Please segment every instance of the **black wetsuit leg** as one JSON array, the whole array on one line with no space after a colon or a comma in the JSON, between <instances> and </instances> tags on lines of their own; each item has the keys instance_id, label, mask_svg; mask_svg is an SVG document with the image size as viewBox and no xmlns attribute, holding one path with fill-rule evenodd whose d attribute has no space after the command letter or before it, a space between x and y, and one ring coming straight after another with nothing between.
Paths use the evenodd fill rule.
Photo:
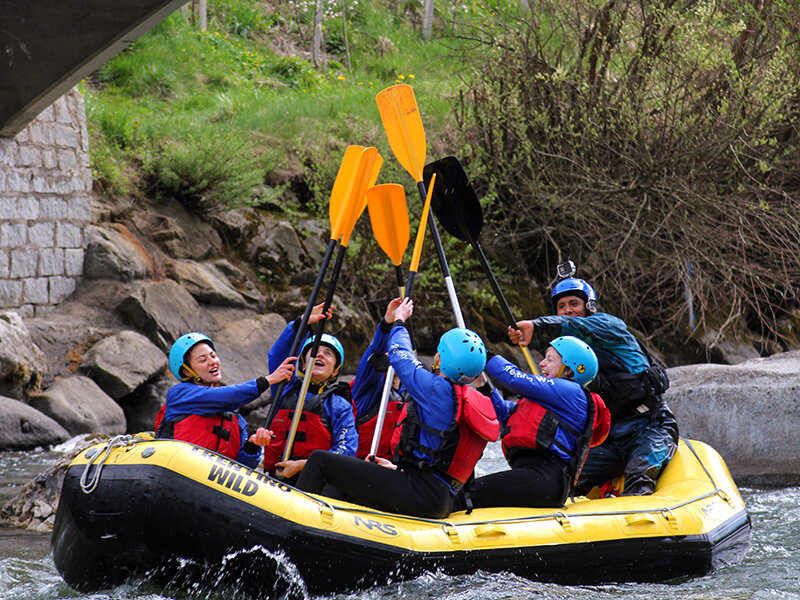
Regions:
<instances>
[{"instance_id":1,"label":"black wetsuit leg","mask_svg":"<svg viewBox=\"0 0 800 600\"><path fill-rule=\"evenodd\" d=\"M552 457L528 462L525 466L490 474L476 479L470 484L469 493L473 508L509 506L524 507L559 507L563 506L567 483L567 464L562 460ZM457 508L464 508L463 504L459 500Z\"/></svg>"},{"instance_id":2,"label":"black wetsuit leg","mask_svg":"<svg viewBox=\"0 0 800 600\"><path fill-rule=\"evenodd\" d=\"M403 470L386 468L374 463L348 456L317 450L311 454L296 485L298 489L313 493L322 493L327 485L332 485L345 494L355 503L385 511L429 518L444 518L453 510L453 496L448 485L429 472L411 468Z\"/></svg>"}]
</instances>

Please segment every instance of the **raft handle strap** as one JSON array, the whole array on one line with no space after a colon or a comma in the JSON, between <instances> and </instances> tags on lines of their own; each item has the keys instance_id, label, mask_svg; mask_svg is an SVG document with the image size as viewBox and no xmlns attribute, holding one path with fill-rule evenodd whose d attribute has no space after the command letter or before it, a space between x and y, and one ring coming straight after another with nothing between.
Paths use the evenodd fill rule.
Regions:
<instances>
[{"instance_id":1,"label":"raft handle strap","mask_svg":"<svg viewBox=\"0 0 800 600\"><path fill-rule=\"evenodd\" d=\"M114 448L129 445L132 447L139 441L134 436L128 435L119 435L109 440L105 447L91 456L87 453L88 461L80 478L80 486L82 491L86 494L91 494L98 486L103 466L105 462ZM97 468L90 474L93 465L98 457Z\"/></svg>"}]
</instances>

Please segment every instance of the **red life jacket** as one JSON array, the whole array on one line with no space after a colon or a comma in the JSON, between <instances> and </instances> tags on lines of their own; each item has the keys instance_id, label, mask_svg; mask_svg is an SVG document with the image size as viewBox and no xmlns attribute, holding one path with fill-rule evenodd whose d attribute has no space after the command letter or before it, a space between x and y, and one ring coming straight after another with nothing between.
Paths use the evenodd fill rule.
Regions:
<instances>
[{"instance_id":1,"label":"red life jacket","mask_svg":"<svg viewBox=\"0 0 800 600\"><path fill-rule=\"evenodd\" d=\"M322 402L333 393L349 399L349 386L345 383L338 383L326 389L322 394L315 395L305 400L295 436L290 459L307 459L313 451L318 449L330 450L333 444L333 432ZM281 461L294 415L300 389L299 386L283 397L281 407L269 428L275 436L269 445L264 447L264 459L263 466L265 471L274 472L276 463Z\"/></svg>"},{"instance_id":2,"label":"red life jacket","mask_svg":"<svg viewBox=\"0 0 800 600\"><path fill-rule=\"evenodd\" d=\"M488 441L494 441L498 439L500 428L491 400L473 388L465 385L454 384L455 419L446 430L437 430L420 421L415 401L411 399L406 405L407 413L400 436L400 441L395 450L396 461L402 466L410 465L425 470L431 470L457 489L469 479ZM424 446L420 441L420 434L422 429L441 438L440 446L435 449ZM413 454L413 450L432 456L432 462L423 460Z\"/></svg>"},{"instance_id":3,"label":"red life jacket","mask_svg":"<svg viewBox=\"0 0 800 600\"><path fill-rule=\"evenodd\" d=\"M556 412L526 398L521 398L510 414L502 438L502 446L504 454L512 468L515 458L523 452L527 453L532 452L548 453L554 444L569 456L570 476L571 487L575 484L585 461L589 448L598 445L604 441L610 429L610 414L601 397L584 389L584 393L587 400L587 424L583 431L577 431L562 421ZM567 447L556 439L556 431L559 426L575 438L575 448Z\"/></svg>"},{"instance_id":4,"label":"red life jacket","mask_svg":"<svg viewBox=\"0 0 800 600\"><path fill-rule=\"evenodd\" d=\"M156 416L154 426L157 438L164 438L180 440L192 443L217 452L233 460L237 459L241 446L239 419L237 412L228 412L212 416L201 416L193 414L182 415L170 421L163 420L167 405L163 405Z\"/></svg>"},{"instance_id":5,"label":"red life jacket","mask_svg":"<svg viewBox=\"0 0 800 600\"><path fill-rule=\"evenodd\" d=\"M395 429L402 410L408 398L397 390L391 389L389 397L385 416L376 454L380 457L391 459L393 454L392 450L394 446L392 440ZM371 408L359 417L356 423L359 438L359 442L356 457L364 460L369 453L371 447L381 402L376 402Z\"/></svg>"}]
</instances>

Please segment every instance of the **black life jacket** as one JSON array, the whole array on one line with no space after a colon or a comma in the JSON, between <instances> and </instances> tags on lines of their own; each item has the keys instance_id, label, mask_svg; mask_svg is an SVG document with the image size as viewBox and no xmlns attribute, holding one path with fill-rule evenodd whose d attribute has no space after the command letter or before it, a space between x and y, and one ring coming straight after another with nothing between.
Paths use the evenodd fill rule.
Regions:
<instances>
[{"instance_id":1,"label":"black life jacket","mask_svg":"<svg viewBox=\"0 0 800 600\"><path fill-rule=\"evenodd\" d=\"M598 374L589 386L590 390L599 394L604 400L613 420L617 421L635 414L640 414L656 410L663 402L662 395L669 387L669 380L665 369L654 361L642 342L637 339L640 348L652 366L636 374L624 372L611 372L603 368L602 362Z\"/></svg>"},{"instance_id":2,"label":"black life jacket","mask_svg":"<svg viewBox=\"0 0 800 600\"><path fill-rule=\"evenodd\" d=\"M169 421L164 420L166 404L161 407L156 416L154 426L156 438L176 439L192 443L217 452L236 461L241 447L241 442L238 412L227 412L212 416L201 416L193 414L181 415L174 419Z\"/></svg>"},{"instance_id":3,"label":"black life jacket","mask_svg":"<svg viewBox=\"0 0 800 600\"><path fill-rule=\"evenodd\" d=\"M473 388L465 385L453 384L453 399L455 406L455 417L446 430L435 429L422 422L418 413L416 401L412 398L406 405L406 416L400 436L400 441L395 450L395 461L402 467L414 467L433 472L457 489L468 481L488 441L498 440L500 426L491 400ZM426 447L421 442L420 434L422 429L440 438L441 442L437 448ZM432 458L425 460L413 454L414 450Z\"/></svg>"},{"instance_id":4,"label":"black life jacket","mask_svg":"<svg viewBox=\"0 0 800 600\"><path fill-rule=\"evenodd\" d=\"M292 448L291 459L305 459L316 449L330 450L333 444L333 430L323 406L324 400L334 394L349 399L349 384L340 382L325 389L322 393L305 399ZM297 387L282 397L281 407L270 427L274 437L269 445L264 447L264 471L274 472L276 463L281 461L294 415L301 386Z\"/></svg>"},{"instance_id":5,"label":"black life jacket","mask_svg":"<svg viewBox=\"0 0 800 600\"><path fill-rule=\"evenodd\" d=\"M409 398L408 394L392 388L389 393L383 425L376 454L380 457L392 459L392 436L404 406ZM369 453L371 447L381 402L377 402L357 419L356 423L359 439L358 448L356 458L364 459Z\"/></svg>"}]
</instances>

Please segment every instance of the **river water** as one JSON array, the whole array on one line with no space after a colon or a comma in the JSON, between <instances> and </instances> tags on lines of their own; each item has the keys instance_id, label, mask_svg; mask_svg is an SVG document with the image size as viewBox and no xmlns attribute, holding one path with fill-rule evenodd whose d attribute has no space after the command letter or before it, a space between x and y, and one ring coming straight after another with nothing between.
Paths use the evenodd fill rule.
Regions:
<instances>
[{"instance_id":1,"label":"river water","mask_svg":"<svg viewBox=\"0 0 800 600\"><path fill-rule=\"evenodd\" d=\"M568 586L538 583L510 575L479 573L467 576L453 577L432 573L411 581L379 587L357 593L315 598L315 600L392 600L404 598L447 600L562 600L567 599L590 600L680 600L752 599L765 600L800 600L800 487L771 489L740 488L752 519L752 538L750 551L739 565L727 567L707 576L658 584L623 584L592 586ZM24 532L20 530L0 528L0 600L53 600L67 598L86 600L238 600L242 596L234 590L182 589L165 596L163 590L150 588L146 581L136 581L105 592L87 595L76 592L67 586L60 577L50 557L49 534ZM41 450L27 453L0 452L0 504L16 495L19 487L49 466L60 456L59 452ZM301 580L289 581L288 590L272 595L273 599L300 600L308 598ZM502 468L503 462L497 447L493 444L479 466L479 472L489 472Z\"/></svg>"}]
</instances>

